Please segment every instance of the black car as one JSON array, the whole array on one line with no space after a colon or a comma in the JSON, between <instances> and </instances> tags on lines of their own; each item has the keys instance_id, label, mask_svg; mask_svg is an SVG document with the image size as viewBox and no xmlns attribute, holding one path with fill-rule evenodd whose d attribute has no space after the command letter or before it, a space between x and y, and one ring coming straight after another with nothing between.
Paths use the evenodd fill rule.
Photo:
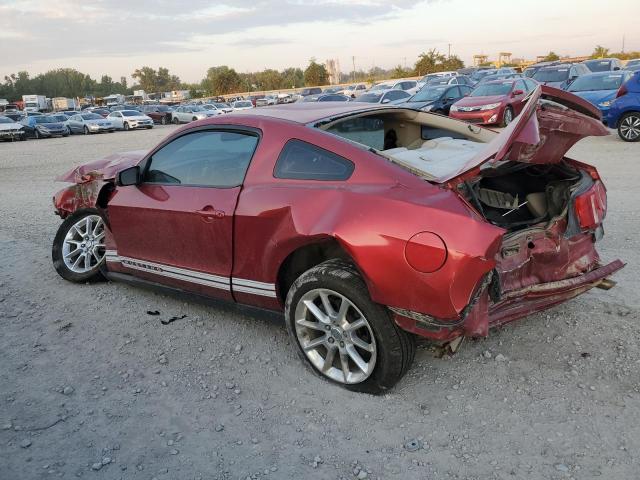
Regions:
<instances>
[{"instance_id":1,"label":"black car","mask_svg":"<svg viewBox=\"0 0 640 480\"><path fill-rule=\"evenodd\" d=\"M399 105L400 106L444 115L448 115L451 107L455 102L468 95L473 89L466 85L450 85L446 86L440 85L431 86L427 85L405 102Z\"/></svg>"},{"instance_id":2,"label":"black car","mask_svg":"<svg viewBox=\"0 0 640 480\"><path fill-rule=\"evenodd\" d=\"M322 93L322 89L319 87L312 87L310 88L306 88L302 90L299 94L300 96L305 97L311 95L317 95Z\"/></svg>"},{"instance_id":3,"label":"black car","mask_svg":"<svg viewBox=\"0 0 640 480\"><path fill-rule=\"evenodd\" d=\"M621 70L622 69L622 65L621 61L617 58L602 58L600 59L596 59L588 60L583 62L591 72L601 72Z\"/></svg>"},{"instance_id":4,"label":"black car","mask_svg":"<svg viewBox=\"0 0 640 480\"><path fill-rule=\"evenodd\" d=\"M333 93L327 94L322 93L320 94L314 94L303 97L303 102L325 102L332 101L345 102L350 100L350 98L344 95L338 94L331 94Z\"/></svg>"}]
</instances>

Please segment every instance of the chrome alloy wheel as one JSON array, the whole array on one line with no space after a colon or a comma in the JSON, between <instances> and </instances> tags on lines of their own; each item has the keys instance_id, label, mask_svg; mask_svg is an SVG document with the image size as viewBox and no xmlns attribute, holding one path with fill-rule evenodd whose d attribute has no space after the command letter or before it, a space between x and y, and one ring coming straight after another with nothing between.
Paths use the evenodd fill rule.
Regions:
<instances>
[{"instance_id":1,"label":"chrome alloy wheel","mask_svg":"<svg viewBox=\"0 0 640 480\"><path fill-rule=\"evenodd\" d=\"M303 295L296 306L295 315L295 328L297 339L306 356L316 368L324 375L339 383L352 384L363 382L374 372L377 351L375 337L367 320L360 310L346 297L332 290L326 289L314 289Z\"/></svg>"},{"instance_id":2,"label":"chrome alloy wheel","mask_svg":"<svg viewBox=\"0 0 640 480\"><path fill-rule=\"evenodd\" d=\"M640 135L640 116L633 115L629 115L624 118L620 124L620 134L627 140L636 140Z\"/></svg>"},{"instance_id":3,"label":"chrome alloy wheel","mask_svg":"<svg viewBox=\"0 0 640 480\"><path fill-rule=\"evenodd\" d=\"M69 229L63 241L62 252L64 262L68 269L75 273L86 273L97 268L103 262L105 255L105 246L104 242L105 236L104 223L101 217L97 215L88 215L77 222Z\"/></svg>"}]
</instances>

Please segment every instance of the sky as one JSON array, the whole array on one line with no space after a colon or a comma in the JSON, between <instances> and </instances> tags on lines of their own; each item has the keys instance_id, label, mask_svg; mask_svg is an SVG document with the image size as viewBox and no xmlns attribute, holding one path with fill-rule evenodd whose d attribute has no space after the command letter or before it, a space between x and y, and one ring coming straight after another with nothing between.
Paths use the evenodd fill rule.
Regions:
<instances>
[{"instance_id":1,"label":"sky","mask_svg":"<svg viewBox=\"0 0 640 480\"><path fill-rule=\"evenodd\" d=\"M640 0L481 0L271 0L221 0L216 2L196 0L0 0L0 77L22 70L35 74L62 67L75 68L98 79L105 73L117 80L142 66L165 67L186 82L200 82L210 66L227 65L241 72L258 71L267 68L305 67L312 56L323 63L326 59L338 59L342 72L351 72L354 56L356 69L369 70L373 65L388 69L398 65L412 66L420 53L435 48L445 54L450 50L471 65L473 55L483 53L494 59L500 51L512 52L514 57L532 59L552 50L561 55L589 55L597 43L620 52L625 34L625 50L640 50Z\"/></svg>"}]
</instances>

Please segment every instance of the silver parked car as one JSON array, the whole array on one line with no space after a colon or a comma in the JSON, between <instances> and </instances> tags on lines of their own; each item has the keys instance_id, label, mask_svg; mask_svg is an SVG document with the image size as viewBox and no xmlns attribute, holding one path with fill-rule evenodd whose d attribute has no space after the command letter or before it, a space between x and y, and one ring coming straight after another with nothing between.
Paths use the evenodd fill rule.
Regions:
<instances>
[{"instance_id":1,"label":"silver parked car","mask_svg":"<svg viewBox=\"0 0 640 480\"><path fill-rule=\"evenodd\" d=\"M189 122L203 119L216 116L222 114L222 110L207 110L200 106L194 105L184 105L176 108L172 113L172 123L176 124L183 123L189 123Z\"/></svg>"},{"instance_id":2,"label":"silver parked car","mask_svg":"<svg viewBox=\"0 0 640 480\"><path fill-rule=\"evenodd\" d=\"M84 113L73 115L65 122L71 134L78 133L82 133L86 135L93 133L107 132L111 133L115 131L115 125L109 120L104 118L100 115L95 113Z\"/></svg>"}]
</instances>

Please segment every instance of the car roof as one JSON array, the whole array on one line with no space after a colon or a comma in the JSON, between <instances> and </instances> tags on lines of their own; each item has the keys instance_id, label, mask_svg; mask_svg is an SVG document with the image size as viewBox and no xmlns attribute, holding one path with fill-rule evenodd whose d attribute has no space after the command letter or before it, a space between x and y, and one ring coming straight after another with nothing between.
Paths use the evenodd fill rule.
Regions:
<instances>
[{"instance_id":1,"label":"car roof","mask_svg":"<svg viewBox=\"0 0 640 480\"><path fill-rule=\"evenodd\" d=\"M302 124L306 124L314 122L330 117L353 113L389 108L388 106L375 106L375 104L360 103L354 102L308 102L304 103L296 103L262 108L258 109L246 110L249 113L238 112L237 115L247 115L265 117L270 117L278 119L286 120Z\"/></svg>"}]
</instances>

